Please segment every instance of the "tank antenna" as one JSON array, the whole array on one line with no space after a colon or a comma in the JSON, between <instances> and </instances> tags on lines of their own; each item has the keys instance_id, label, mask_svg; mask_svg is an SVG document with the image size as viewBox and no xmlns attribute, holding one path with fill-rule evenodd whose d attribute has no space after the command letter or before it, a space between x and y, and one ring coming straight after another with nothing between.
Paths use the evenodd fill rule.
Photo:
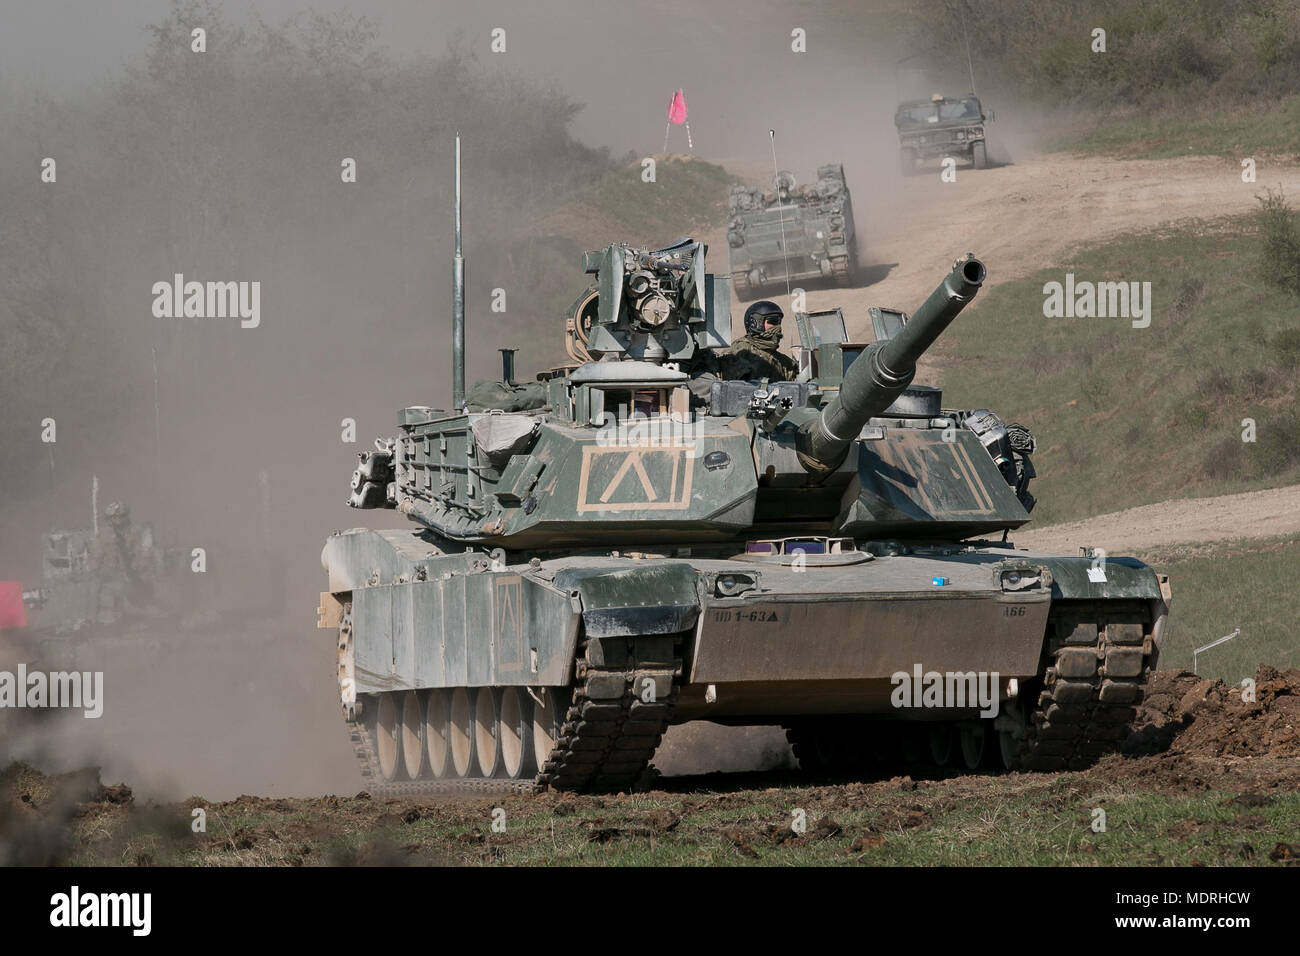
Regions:
<instances>
[{"instance_id":1,"label":"tank antenna","mask_svg":"<svg viewBox=\"0 0 1300 956\"><path fill-rule=\"evenodd\" d=\"M453 411L460 411L465 405L464 362L464 334L465 324L464 301L464 262L462 251L461 178L461 143L459 131L455 136L454 181L454 215L455 249L453 268L453 327L452 331L453 369Z\"/></svg>"},{"instance_id":2,"label":"tank antenna","mask_svg":"<svg viewBox=\"0 0 1300 956\"><path fill-rule=\"evenodd\" d=\"M793 307L793 301L790 282L788 255L784 227L784 212L779 217L781 236L781 245L785 270L785 279L787 290L787 296L791 301L791 307ZM775 147L775 129L769 129L774 170L774 181L778 194L778 205L781 201L780 196L780 174Z\"/></svg>"},{"instance_id":3,"label":"tank antenna","mask_svg":"<svg viewBox=\"0 0 1300 956\"><path fill-rule=\"evenodd\" d=\"M965 10L963 6L960 15L962 28L970 78L971 94L975 96L976 92L969 38L965 17Z\"/></svg>"}]
</instances>

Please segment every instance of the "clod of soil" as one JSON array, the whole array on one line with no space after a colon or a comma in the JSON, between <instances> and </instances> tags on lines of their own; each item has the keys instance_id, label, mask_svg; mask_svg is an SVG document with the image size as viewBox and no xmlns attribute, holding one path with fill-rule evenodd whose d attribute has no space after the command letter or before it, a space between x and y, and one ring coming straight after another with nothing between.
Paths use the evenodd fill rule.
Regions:
<instances>
[{"instance_id":1,"label":"clod of soil","mask_svg":"<svg viewBox=\"0 0 1300 956\"><path fill-rule=\"evenodd\" d=\"M724 835L739 852L744 856L750 858L758 858L759 854L754 849L743 832L735 829L725 831Z\"/></svg>"},{"instance_id":2,"label":"clod of soil","mask_svg":"<svg viewBox=\"0 0 1300 956\"><path fill-rule=\"evenodd\" d=\"M1162 752L1199 756L1266 757L1300 757L1300 668L1279 671L1268 665L1259 665L1254 678L1254 700L1243 700L1243 688L1201 678L1187 671L1156 671L1152 676L1132 734L1122 749L1129 756L1144 756ZM1263 805L1246 803L1247 794L1237 800L1244 805Z\"/></svg>"}]
</instances>

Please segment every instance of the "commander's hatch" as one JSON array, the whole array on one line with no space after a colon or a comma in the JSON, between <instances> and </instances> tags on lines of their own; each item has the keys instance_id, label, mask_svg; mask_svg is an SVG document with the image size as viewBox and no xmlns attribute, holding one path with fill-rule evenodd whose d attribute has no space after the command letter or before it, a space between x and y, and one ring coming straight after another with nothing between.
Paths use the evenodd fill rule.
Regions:
<instances>
[{"instance_id":1,"label":"commander's hatch","mask_svg":"<svg viewBox=\"0 0 1300 956\"><path fill-rule=\"evenodd\" d=\"M801 346L795 351L801 370L811 367L810 377L815 378L823 389L837 389L849 367L869 343L856 343L848 341L847 328L840 308L815 312L795 312ZM886 341L897 335L909 320L907 314L897 310L873 307L868 310L873 327L874 341Z\"/></svg>"},{"instance_id":2,"label":"commander's hatch","mask_svg":"<svg viewBox=\"0 0 1300 956\"><path fill-rule=\"evenodd\" d=\"M872 322L875 341L886 341L897 335L902 329L908 320L907 314L897 310L873 307L868 310Z\"/></svg>"},{"instance_id":3,"label":"commander's hatch","mask_svg":"<svg viewBox=\"0 0 1300 956\"><path fill-rule=\"evenodd\" d=\"M811 312L794 312L799 335L799 346L793 350L801 372L811 369L808 373L808 377L817 377L817 359L822 345L838 345L847 342L847 329L841 308Z\"/></svg>"}]
</instances>

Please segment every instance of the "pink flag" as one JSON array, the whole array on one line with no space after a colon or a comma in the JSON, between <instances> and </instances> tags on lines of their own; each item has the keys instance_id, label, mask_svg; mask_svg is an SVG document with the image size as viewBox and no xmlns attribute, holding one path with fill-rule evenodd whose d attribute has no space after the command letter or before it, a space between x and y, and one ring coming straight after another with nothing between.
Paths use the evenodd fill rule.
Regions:
<instances>
[{"instance_id":1,"label":"pink flag","mask_svg":"<svg viewBox=\"0 0 1300 956\"><path fill-rule=\"evenodd\" d=\"M25 627L27 623L24 603L22 597L23 592L21 583L12 581L0 581L0 629L21 628Z\"/></svg>"},{"instance_id":2,"label":"pink flag","mask_svg":"<svg viewBox=\"0 0 1300 956\"><path fill-rule=\"evenodd\" d=\"M685 123L687 116L687 107L682 88L678 89L673 96L668 112L668 118L671 123L679 125Z\"/></svg>"}]
</instances>

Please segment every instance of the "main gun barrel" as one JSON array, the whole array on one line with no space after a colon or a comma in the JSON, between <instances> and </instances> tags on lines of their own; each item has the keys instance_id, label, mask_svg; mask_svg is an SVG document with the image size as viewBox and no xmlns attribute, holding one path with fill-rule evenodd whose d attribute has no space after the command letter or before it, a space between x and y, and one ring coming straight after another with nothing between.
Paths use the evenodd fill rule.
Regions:
<instances>
[{"instance_id":1,"label":"main gun barrel","mask_svg":"<svg viewBox=\"0 0 1300 956\"><path fill-rule=\"evenodd\" d=\"M918 359L977 293L986 276L985 266L971 254L955 263L953 269L896 335L887 341L874 343L863 351L846 372L837 395L823 409L821 415L801 427L797 442L800 463L811 473L823 474L838 467L850 445L870 418L880 415L891 405L911 382Z\"/></svg>"}]
</instances>

